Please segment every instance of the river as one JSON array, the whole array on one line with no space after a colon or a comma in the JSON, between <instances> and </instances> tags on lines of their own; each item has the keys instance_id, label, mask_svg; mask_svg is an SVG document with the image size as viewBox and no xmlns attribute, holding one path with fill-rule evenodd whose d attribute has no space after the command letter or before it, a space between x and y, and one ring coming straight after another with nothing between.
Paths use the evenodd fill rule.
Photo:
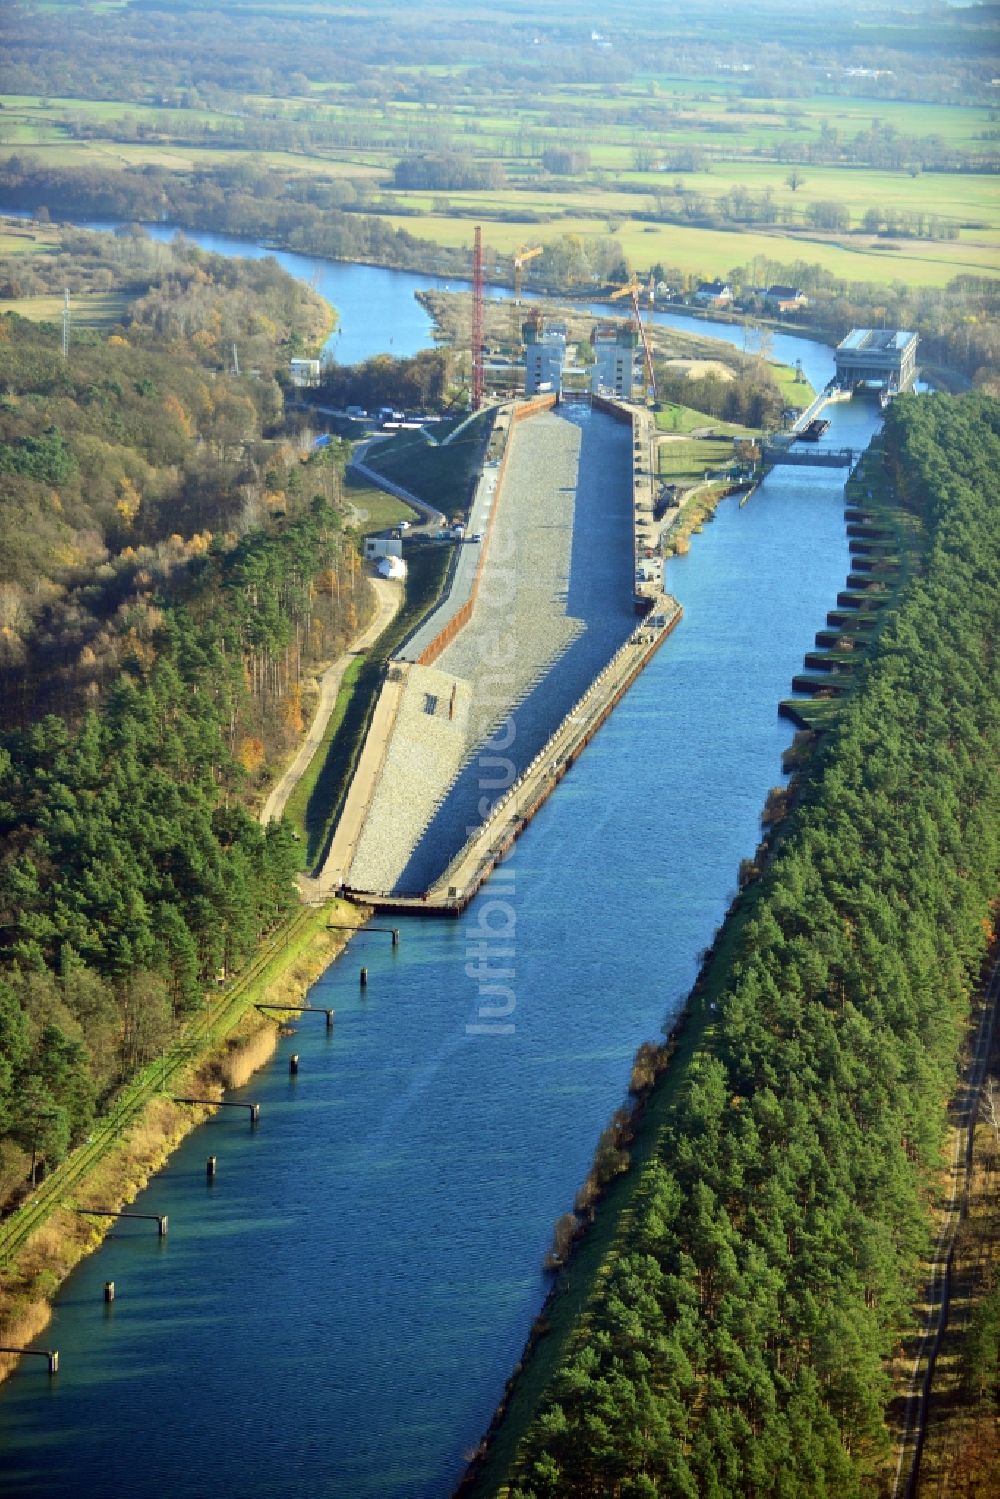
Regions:
<instances>
[{"instance_id":1,"label":"river","mask_svg":"<svg viewBox=\"0 0 1000 1499\"><path fill-rule=\"evenodd\" d=\"M167 243L179 233L207 251L237 258L260 259L270 255L291 274L311 285L338 310L338 324L322 351L342 363L355 363L382 352L405 358L432 344L432 320L413 295L420 289L468 290L468 284L442 277L328 260L288 251L272 249L233 237L206 231L179 230L173 225L147 224L142 227L154 239ZM800 359L805 374L818 391L834 373L830 352L826 345L780 333L769 333L769 357L792 366ZM697 335L715 337L753 353L759 345L760 331L751 331L748 342L744 326L697 317L681 312L655 311L643 315L653 322ZM120 227L118 221L84 221L82 227L106 232ZM514 295L509 288L489 286L487 296L504 302ZM610 308L605 302L587 306L597 316L607 316ZM11 216L31 218L29 211L0 209Z\"/></svg>"},{"instance_id":2,"label":"river","mask_svg":"<svg viewBox=\"0 0 1000 1499\"><path fill-rule=\"evenodd\" d=\"M334 1033L308 1020L239 1096L262 1105L255 1132L238 1111L223 1111L186 1141L136 1205L171 1217L164 1241L147 1222L124 1225L66 1281L40 1345L60 1348L61 1371L53 1381L30 1359L0 1390L1 1493L22 1496L266 1499L438 1499L449 1492L488 1420L547 1288L540 1264L556 1217L571 1206L599 1133L624 1094L632 1053L677 1012L735 888L738 863L758 842L760 810L791 732L775 712L848 572L841 470L776 469L744 509L728 500L685 557L669 563L668 585L684 604L685 619L526 832L502 871L458 921L403 921L397 950L382 933L364 932L312 990L312 1003L337 1008ZM324 264L320 285L339 307L344 347L371 352L422 277ZM514 1005L506 1032L477 1033L483 948L495 965L513 968ZM860 447L876 426L876 412L855 403L830 408L832 442ZM790 351L817 385L832 372L829 350L789 339ZM424 331L393 333L395 353L410 352L429 336ZM308 277L321 262L280 254L281 263ZM100 1288L113 1278L119 1299L106 1309ZM218 1156L217 1179L206 1182L206 1155ZM289 1051L301 1056L299 1077L289 1077ZM228 252L232 241L191 236ZM359 964L369 967L368 989L358 988Z\"/></svg>"}]
</instances>

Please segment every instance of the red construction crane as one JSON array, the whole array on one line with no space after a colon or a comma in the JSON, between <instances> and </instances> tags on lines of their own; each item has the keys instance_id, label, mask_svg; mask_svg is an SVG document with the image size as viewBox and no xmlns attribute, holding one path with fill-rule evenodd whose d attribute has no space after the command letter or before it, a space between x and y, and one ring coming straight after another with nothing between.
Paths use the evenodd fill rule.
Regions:
<instances>
[{"instance_id":1,"label":"red construction crane","mask_svg":"<svg viewBox=\"0 0 1000 1499\"><path fill-rule=\"evenodd\" d=\"M484 332L484 283L482 233L481 226L476 225L474 235L473 267L472 342L472 378L471 409L476 412L482 407L485 393L485 376L483 352Z\"/></svg>"},{"instance_id":2,"label":"red construction crane","mask_svg":"<svg viewBox=\"0 0 1000 1499\"><path fill-rule=\"evenodd\" d=\"M631 298L635 323L643 347L645 367L649 392L655 401L656 395L656 383L651 350L641 315L639 296L641 283L634 273L629 283L613 292L610 299L614 301L627 295Z\"/></svg>"}]
</instances>

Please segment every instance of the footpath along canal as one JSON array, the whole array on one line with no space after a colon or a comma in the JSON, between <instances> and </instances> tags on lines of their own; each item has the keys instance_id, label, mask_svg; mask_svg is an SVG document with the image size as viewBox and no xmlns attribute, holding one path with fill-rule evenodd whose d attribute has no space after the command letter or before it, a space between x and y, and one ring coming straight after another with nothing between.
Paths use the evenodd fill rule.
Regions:
<instances>
[{"instance_id":1,"label":"footpath along canal","mask_svg":"<svg viewBox=\"0 0 1000 1499\"><path fill-rule=\"evenodd\" d=\"M397 949L383 932L364 932L313 989L312 1004L337 1009L333 1034L308 1016L239 1097L262 1105L257 1130L228 1109L191 1136L137 1202L136 1210L170 1214L166 1240L140 1222L125 1224L64 1285L45 1344L61 1349L55 1380L31 1359L0 1390L0 1494L106 1496L343 1496L347 1499L427 1499L448 1494L485 1426L547 1289L541 1263L555 1219L571 1205L600 1131L622 1099L634 1048L676 1013L735 888L737 865L759 838L759 814L791 732L775 712L848 572L841 472L816 469L777 469L743 510L730 500L667 575L685 618L462 919L401 922ZM853 404L832 409L837 444L862 446L876 423L872 411ZM514 1001L503 1031L482 1025L499 972ZM831 362L819 346L801 344L804 363ZM118 1298L106 1309L100 1291L114 1279ZM218 1156L217 1176L206 1180L206 1156Z\"/></svg>"}]
</instances>

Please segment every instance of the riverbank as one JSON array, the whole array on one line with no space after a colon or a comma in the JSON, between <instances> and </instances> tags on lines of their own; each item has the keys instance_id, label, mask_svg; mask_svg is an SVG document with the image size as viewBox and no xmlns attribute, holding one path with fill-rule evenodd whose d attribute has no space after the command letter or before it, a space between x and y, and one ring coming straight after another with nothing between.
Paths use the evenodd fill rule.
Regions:
<instances>
[{"instance_id":1,"label":"riverbank","mask_svg":"<svg viewBox=\"0 0 1000 1499\"><path fill-rule=\"evenodd\" d=\"M493 1499L509 1478L517 1453L572 1339L586 1323L587 1309L599 1280L607 1276L610 1264L628 1252L628 1227L649 1187L649 1174L657 1165L659 1145L691 1077L692 1067L716 1050L716 1009L740 952L745 927L752 919L766 887L759 874L768 866L784 834L777 821L767 822L762 808L763 834L752 859L757 878L743 879L712 942L705 953L694 984L679 1015L668 1032L663 1055L667 1060L649 1085L634 1096L624 1168L608 1182L595 1201L582 1206L583 1187L576 1211L577 1225L563 1261L557 1269L544 1302L476 1454L455 1492L456 1499ZM712 485L675 518L676 536L684 544L670 549L684 556L691 531L701 531L701 522L712 518L720 502L733 492L733 485ZM801 789L800 775L809 776L810 754L796 761L796 796Z\"/></svg>"},{"instance_id":2,"label":"riverbank","mask_svg":"<svg viewBox=\"0 0 1000 1499\"><path fill-rule=\"evenodd\" d=\"M0 1231L0 1254L7 1253L0 1295L0 1345L24 1347L43 1332L51 1317L51 1303L63 1282L83 1257L95 1251L115 1225L115 1219L80 1216L79 1208L120 1208L133 1201L186 1136L214 1112L226 1089L243 1085L272 1055L283 1026L254 1007L262 1001L296 1005L346 946L368 915L364 907L336 901L322 907L299 912L269 940L244 975L237 975L228 992L212 998L165 1057L148 1069L147 1098L122 1118L120 1101L110 1115L95 1124L91 1137L61 1164ZM0 1355L0 1382L17 1366L17 1356ZM178 1103L175 1098L195 1095L216 1101L195 1105ZM330 930L331 923L353 930Z\"/></svg>"},{"instance_id":3,"label":"riverbank","mask_svg":"<svg viewBox=\"0 0 1000 1499\"><path fill-rule=\"evenodd\" d=\"M716 1003L739 948L742 931L752 917L760 895L761 881L755 881L735 897L710 949L706 953L693 989L666 1042L670 1060L650 1090L637 1100L626 1169L612 1179L592 1208L563 1265L555 1272L548 1293L479 1448L454 1493L456 1499L495 1499L509 1476L519 1446L572 1338L582 1325L588 1303L620 1241L623 1230L647 1186L646 1173L656 1160L658 1142L688 1082L692 1065L714 1045Z\"/></svg>"},{"instance_id":4,"label":"riverbank","mask_svg":"<svg viewBox=\"0 0 1000 1499\"><path fill-rule=\"evenodd\" d=\"M711 520L721 502L735 492L737 487L730 481L708 481L691 489L683 496L675 514L662 532L662 543L665 557L686 555L690 546L690 536L702 530L704 523Z\"/></svg>"}]
</instances>

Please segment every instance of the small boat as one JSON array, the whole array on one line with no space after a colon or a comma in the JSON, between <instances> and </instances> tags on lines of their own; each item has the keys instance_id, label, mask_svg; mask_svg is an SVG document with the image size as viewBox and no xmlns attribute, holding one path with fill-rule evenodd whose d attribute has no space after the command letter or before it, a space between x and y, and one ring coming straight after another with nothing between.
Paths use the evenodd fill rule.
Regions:
<instances>
[{"instance_id":1,"label":"small boat","mask_svg":"<svg viewBox=\"0 0 1000 1499\"><path fill-rule=\"evenodd\" d=\"M829 420L814 417L798 435L801 440L816 442L820 440L830 428L831 424Z\"/></svg>"}]
</instances>

